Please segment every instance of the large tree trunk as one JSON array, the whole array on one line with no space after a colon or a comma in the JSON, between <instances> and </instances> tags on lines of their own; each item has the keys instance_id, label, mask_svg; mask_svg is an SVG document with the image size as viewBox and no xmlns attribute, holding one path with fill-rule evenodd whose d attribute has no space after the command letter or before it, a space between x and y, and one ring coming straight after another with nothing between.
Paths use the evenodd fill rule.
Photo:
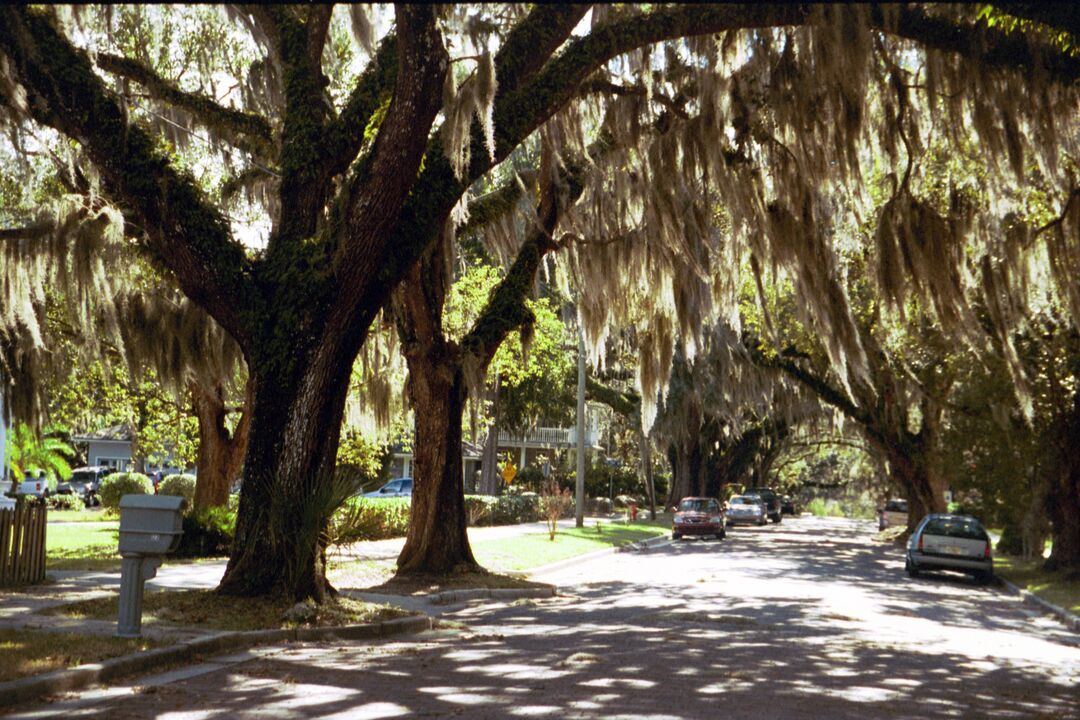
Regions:
<instances>
[{"instance_id":1,"label":"large tree trunk","mask_svg":"<svg viewBox=\"0 0 1080 720\"><path fill-rule=\"evenodd\" d=\"M1056 434L1056 466L1052 471L1049 491L1047 495L1047 511L1050 519L1052 532L1052 548L1050 557L1046 560L1045 568L1049 570L1069 570L1080 573L1080 392L1073 397L1073 407L1062 419Z\"/></svg>"},{"instance_id":2,"label":"large tree trunk","mask_svg":"<svg viewBox=\"0 0 1080 720\"><path fill-rule=\"evenodd\" d=\"M410 355L408 390L415 417L415 435L414 450L415 466L409 529L405 544L398 558L398 573L448 573L454 571L479 569L468 542L464 501L462 453L462 415L467 393L461 368L452 358L435 358L425 353L421 356Z\"/></svg>"},{"instance_id":3,"label":"large tree trunk","mask_svg":"<svg viewBox=\"0 0 1080 720\"><path fill-rule=\"evenodd\" d=\"M248 430L250 422L250 383L243 412L234 432L230 433L225 424L228 413L225 402L223 386L219 383L212 389L193 381L190 385L194 409L199 422L199 444L196 461L197 473L194 500L195 511L224 505L228 502L230 487L236 479L242 464L247 445Z\"/></svg>"},{"instance_id":4,"label":"large tree trunk","mask_svg":"<svg viewBox=\"0 0 1080 720\"><path fill-rule=\"evenodd\" d=\"M896 443L883 448L889 463L892 479L901 490L908 502L908 533L912 532L920 520L928 514L946 512L943 483L933 469L930 454L923 445L914 443Z\"/></svg>"},{"instance_id":5,"label":"large tree trunk","mask_svg":"<svg viewBox=\"0 0 1080 720\"><path fill-rule=\"evenodd\" d=\"M303 347L280 344L281 356L266 355L249 364L252 404L248 448L244 459L243 482L233 550L219 589L222 593L248 596L285 594L299 601L310 597L322 603L333 590L326 581L323 539L327 520L335 508L345 499L344 490L334 483L334 467L354 351L352 344L332 343L326 337L316 353L305 353Z\"/></svg>"},{"instance_id":6,"label":"large tree trunk","mask_svg":"<svg viewBox=\"0 0 1080 720\"><path fill-rule=\"evenodd\" d=\"M703 491L703 473L704 465L701 444L697 438L674 444L669 451L669 456L672 461L674 476L667 500L667 507L676 505L684 497L701 495Z\"/></svg>"}]
</instances>

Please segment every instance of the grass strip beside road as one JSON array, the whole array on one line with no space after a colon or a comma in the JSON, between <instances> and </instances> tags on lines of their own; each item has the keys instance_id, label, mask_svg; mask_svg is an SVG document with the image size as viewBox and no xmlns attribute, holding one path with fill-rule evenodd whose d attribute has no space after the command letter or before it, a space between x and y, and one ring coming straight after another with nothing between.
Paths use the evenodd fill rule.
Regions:
<instances>
[{"instance_id":1,"label":"grass strip beside road","mask_svg":"<svg viewBox=\"0 0 1080 720\"><path fill-rule=\"evenodd\" d=\"M560 528L553 542L547 533L528 534L515 537L481 541L472 544L475 557L482 566L497 572L520 572L537 568L566 559L630 542L642 540L668 534L671 528L654 525L639 524L603 523L599 532L595 526L566 529Z\"/></svg>"},{"instance_id":2,"label":"grass strip beside road","mask_svg":"<svg viewBox=\"0 0 1080 720\"><path fill-rule=\"evenodd\" d=\"M304 620L285 617L296 604L286 599L246 598L221 595L209 590L163 591L148 593L143 597L143 626L167 624L207 630L244 631L310 626L326 627L377 622L411 614L399 609L365 602L342 596L334 598L319 606L310 605L311 616ZM79 619L115 619L118 614L118 594L47 609L43 612Z\"/></svg>"},{"instance_id":3,"label":"grass strip beside road","mask_svg":"<svg viewBox=\"0 0 1080 720\"><path fill-rule=\"evenodd\" d=\"M104 525L95 525L89 526L82 524L59 525L50 523L46 528L46 569L51 570L91 570L96 571L118 569L120 565L120 558L118 552L118 535L119 521Z\"/></svg>"},{"instance_id":4,"label":"grass strip beside road","mask_svg":"<svg viewBox=\"0 0 1080 720\"><path fill-rule=\"evenodd\" d=\"M97 636L69 633L3 629L0 634L0 682L38 675L52 671L121 656L159 646L161 643L143 639L120 639L107 636Z\"/></svg>"},{"instance_id":5,"label":"grass strip beside road","mask_svg":"<svg viewBox=\"0 0 1080 720\"><path fill-rule=\"evenodd\" d=\"M1080 577L1068 578L1064 572L1050 572L1042 569L1044 558L1037 558L1027 562L1020 558L1006 555L997 555L994 559L996 573L1019 587L1028 591L1049 602L1064 608L1075 614L1080 614Z\"/></svg>"}]
</instances>

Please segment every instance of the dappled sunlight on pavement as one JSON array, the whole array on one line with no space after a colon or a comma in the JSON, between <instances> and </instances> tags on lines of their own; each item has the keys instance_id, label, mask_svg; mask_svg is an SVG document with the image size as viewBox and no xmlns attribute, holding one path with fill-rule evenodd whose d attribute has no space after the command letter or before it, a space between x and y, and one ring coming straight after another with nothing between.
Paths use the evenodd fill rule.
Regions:
<instances>
[{"instance_id":1,"label":"dappled sunlight on pavement","mask_svg":"<svg viewBox=\"0 0 1080 720\"><path fill-rule=\"evenodd\" d=\"M373 645L338 643L288 646L260 653L253 659L159 686L149 677L120 696L53 706L49 711L71 717L200 719L246 717L672 718L753 717L785 718L1080 717L1080 637L1029 612L1011 597L958 577L939 576L911 582L902 572L902 552L896 547L870 543L870 526L802 518L763 528L737 529L724 541L678 543L640 552L611 555L537 578L558 584L564 593L556 598L450 607L443 617L455 623L415 638Z\"/></svg>"}]
</instances>

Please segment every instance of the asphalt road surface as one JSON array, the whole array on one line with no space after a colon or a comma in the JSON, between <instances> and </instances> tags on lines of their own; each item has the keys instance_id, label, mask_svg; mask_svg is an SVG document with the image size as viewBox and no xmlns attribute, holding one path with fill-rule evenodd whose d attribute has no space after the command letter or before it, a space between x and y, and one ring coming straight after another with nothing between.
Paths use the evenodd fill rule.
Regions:
<instances>
[{"instance_id":1,"label":"asphalt road surface","mask_svg":"<svg viewBox=\"0 0 1080 720\"><path fill-rule=\"evenodd\" d=\"M900 549L870 542L870 523L803 517L762 528L735 528L724 541L686 541L641 552L611 555L540 578L560 586L559 598L459 606L443 613L444 629L384 644L323 643L264 648L132 682L130 686L87 692L21 712L19 717L155 718L163 720L214 718L384 718L407 717L519 718L932 718L1080 718L1080 637L999 589L979 587L963 576L938 575L913 581L904 576Z\"/></svg>"}]
</instances>

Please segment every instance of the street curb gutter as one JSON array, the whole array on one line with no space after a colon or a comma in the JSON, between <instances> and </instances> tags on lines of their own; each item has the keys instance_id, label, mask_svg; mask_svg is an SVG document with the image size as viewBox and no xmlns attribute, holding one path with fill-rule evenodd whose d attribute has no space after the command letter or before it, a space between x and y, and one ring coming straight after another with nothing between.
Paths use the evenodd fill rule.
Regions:
<instances>
[{"instance_id":1,"label":"street curb gutter","mask_svg":"<svg viewBox=\"0 0 1080 720\"><path fill-rule=\"evenodd\" d=\"M1014 594L1020 595L1024 602L1037 606L1055 616L1069 629L1080 632L1080 615L1075 614L1036 595L1018 586L999 575L998 578L1007 589Z\"/></svg>"},{"instance_id":2,"label":"street curb gutter","mask_svg":"<svg viewBox=\"0 0 1080 720\"><path fill-rule=\"evenodd\" d=\"M52 694L81 689L90 685L205 656L258 645L291 641L309 641L341 639L357 640L372 639L419 632L433 628L433 619L426 615L400 618L373 624L315 628L305 628L225 633L183 642L173 646L158 648L33 677L0 683L0 706L12 705Z\"/></svg>"},{"instance_id":3,"label":"street curb gutter","mask_svg":"<svg viewBox=\"0 0 1080 720\"><path fill-rule=\"evenodd\" d=\"M445 605L481 599L514 600L528 598L543 598L554 597L557 593L557 589L553 586L532 588L485 588L454 590L445 591L429 596L429 602L434 605Z\"/></svg>"},{"instance_id":4,"label":"street curb gutter","mask_svg":"<svg viewBox=\"0 0 1080 720\"><path fill-rule=\"evenodd\" d=\"M664 534L646 540L633 542L622 545L604 549L554 562L549 564L528 570L528 575L542 575L581 563L587 562L611 554L621 552L638 551L673 543L669 534Z\"/></svg>"}]
</instances>

